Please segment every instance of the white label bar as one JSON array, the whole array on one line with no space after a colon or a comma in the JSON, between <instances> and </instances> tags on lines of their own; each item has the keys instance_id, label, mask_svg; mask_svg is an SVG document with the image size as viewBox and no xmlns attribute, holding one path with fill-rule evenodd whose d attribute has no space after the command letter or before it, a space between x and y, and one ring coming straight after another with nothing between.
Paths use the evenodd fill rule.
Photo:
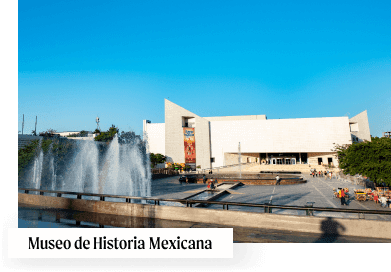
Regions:
<instances>
[{"instance_id":1,"label":"white label bar","mask_svg":"<svg viewBox=\"0 0 391 272\"><path fill-rule=\"evenodd\" d=\"M139 229L135 228L89 229L74 228L66 229L34 229L28 228L24 229L8 229L8 234L9 258L233 258L233 228L198 228L194 229L184 228L147 228Z\"/></svg>"}]
</instances>

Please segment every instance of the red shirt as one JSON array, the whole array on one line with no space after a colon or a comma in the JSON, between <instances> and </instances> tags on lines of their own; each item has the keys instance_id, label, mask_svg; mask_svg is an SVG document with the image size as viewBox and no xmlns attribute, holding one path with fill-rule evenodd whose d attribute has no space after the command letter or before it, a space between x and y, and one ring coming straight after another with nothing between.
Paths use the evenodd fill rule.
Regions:
<instances>
[{"instance_id":1,"label":"red shirt","mask_svg":"<svg viewBox=\"0 0 391 272\"><path fill-rule=\"evenodd\" d=\"M341 197L344 197L345 195L344 190L341 190Z\"/></svg>"}]
</instances>

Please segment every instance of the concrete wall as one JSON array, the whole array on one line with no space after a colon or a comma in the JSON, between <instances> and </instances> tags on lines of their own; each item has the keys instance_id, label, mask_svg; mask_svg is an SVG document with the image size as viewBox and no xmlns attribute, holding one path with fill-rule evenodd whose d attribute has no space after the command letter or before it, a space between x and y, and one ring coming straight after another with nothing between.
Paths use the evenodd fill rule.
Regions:
<instances>
[{"instance_id":1,"label":"concrete wall","mask_svg":"<svg viewBox=\"0 0 391 272\"><path fill-rule=\"evenodd\" d=\"M168 161L179 163L185 163L183 127L183 117L191 118L195 118L195 136L196 158L196 165L201 165L201 168L210 168L210 152L209 129L209 121L185 109L166 99L165 100L165 154L169 159Z\"/></svg>"},{"instance_id":2,"label":"concrete wall","mask_svg":"<svg viewBox=\"0 0 391 272\"><path fill-rule=\"evenodd\" d=\"M365 140L370 141L371 141L370 131L369 126L367 112L366 110L349 119L351 131L351 135L355 136L358 138L358 142L361 142Z\"/></svg>"},{"instance_id":3,"label":"concrete wall","mask_svg":"<svg viewBox=\"0 0 391 272\"><path fill-rule=\"evenodd\" d=\"M337 157L335 152L327 152L321 153L317 152L319 153L308 153L308 164L312 165L310 166L316 168L316 167L318 164L318 158L322 158L322 161L323 165L328 165L328 158L332 158L332 164L337 167L339 164Z\"/></svg>"},{"instance_id":4,"label":"concrete wall","mask_svg":"<svg viewBox=\"0 0 391 272\"><path fill-rule=\"evenodd\" d=\"M143 132L146 136L148 140L148 152L151 153L159 153L164 155L165 153L165 123L145 123L145 128Z\"/></svg>"},{"instance_id":5,"label":"concrete wall","mask_svg":"<svg viewBox=\"0 0 391 272\"><path fill-rule=\"evenodd\" d=\"M235 153L225 153L224 156L224 165L231 165L238 164L239 162L239 154ZM241 162L243 163L247 163L247 162L251 163L255 163L256 162L260 163L259 158L259 154L257 153L250 154L252 153L248 154L241 154ZM215 162L214 164L213 162L213 167L217 167Z\"/></svg>"},{"instance_id":6,"label":"concrete wall","mask_svg":"<svg viewBox=\"0 0 391 272\"><path fill-rule=\"evenodd\" d=\"M244 115L242 116L228 116L210 117L204 117L206 120L211 121L226 121L245 120L265 120L267 119L266 115Z\"/></svg>"},{"instance_id":7,"label":"concrete wall","mask_svg":"<svg viewBox=\"0 0 391 272\"><path fill-rule=\"evenodd\" d=\"M211 152L212 157L216 157L214 166L218 167L224 165L224 153L238 153L238 143L241 142L241 153L286 153L290 152L294 153L323 152L331 152L334 147L334 143L341 144L351 144L351 137L349 129L349 121L348 117L332 117L330 118L314 118L292 119L264 120L219 121L211 121L211 141L212 145Z\"/></svg>"},{"instance_id":8,"label":"concrete wall","mask_svg":"<svg viewBox=\"0 0 391 272\"><path fill-rule=\"evenodd\" d=\"M155 218L169 220L175 220L206 223L255 228L264 228L315 233L319 233L336 230L339 226L345 230L340 233L346 235L368 237L391 239L391 222L387 221L366 220L352 219L334 219L329 220L319 217L310 217L282 215L275 214L232 211L209 209L203 209L180 207L160 206L113 202L72 199L66 198L24 194L18 193L18 203L49 207L99 213L129 216Z\"/></svg>"}]
</instances>

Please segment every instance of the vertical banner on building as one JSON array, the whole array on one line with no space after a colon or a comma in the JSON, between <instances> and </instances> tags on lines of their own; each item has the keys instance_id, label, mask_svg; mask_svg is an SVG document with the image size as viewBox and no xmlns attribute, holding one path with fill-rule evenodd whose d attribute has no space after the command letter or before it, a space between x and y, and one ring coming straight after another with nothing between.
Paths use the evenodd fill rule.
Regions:
<instances>
[{"instance_id":1,"label":"vertical banner on building","mask_svg":"<svg viewBox=\"0 0 391 272\"><path fill-rule=\"evenodd\" d=\"M184 134L184 141L185 159L185 163L196 163L196 159L195 140L195 128L183 128Z\"/></svg>"}]
</instances>

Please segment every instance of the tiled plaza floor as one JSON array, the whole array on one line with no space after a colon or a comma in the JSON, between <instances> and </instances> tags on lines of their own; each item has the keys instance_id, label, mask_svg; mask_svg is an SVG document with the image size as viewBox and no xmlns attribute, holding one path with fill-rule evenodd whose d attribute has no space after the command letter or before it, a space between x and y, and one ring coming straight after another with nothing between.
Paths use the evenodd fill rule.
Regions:
<instances>
[{"instance_id":1,"label":"tiled plaza floor","mask_svg":"<svg viewBox=\"0 0 391 272\"><path fill-rule=\"evenodd\" d=\"M267 203L271 200L273 205L303 206L308 202L315 202L313 207L322 207L352 209L381 210L386 210L391 211L391 208L384 208L372 201L360 202L354 199L354 189L361 189L365 187L335 179L313 178L308 175L302 175L308 182L303 184L292 185L268 186L244 185L231 190L231 194L227 194L216 200L217 201L239 202L260 204ZM202 184L180 184L177 176L164 179L156 180L152 182L152 196L163 198L170 198L179 199L193 194L199 190L206 189L206 185ZM349 188L350 194L350 198L348 201L349 206L341 206L339 199L334 198L333 188L345 188ZM315 216L329 217L358 218L358 214L348 213L322 212L314 212ZM273 210L273 213L282 214L301 215L305 215L305 211L285 210L280 209L278 210ZM239 207L232 206L229 210L236 210L254 212L263 212L262 209L250 207ZM391 220L391 216L381 215L365 215L365 219L386 220ZM212 205L207 208L216 209L221 209L222 205Z\"/></svg>"}]
</instances>

